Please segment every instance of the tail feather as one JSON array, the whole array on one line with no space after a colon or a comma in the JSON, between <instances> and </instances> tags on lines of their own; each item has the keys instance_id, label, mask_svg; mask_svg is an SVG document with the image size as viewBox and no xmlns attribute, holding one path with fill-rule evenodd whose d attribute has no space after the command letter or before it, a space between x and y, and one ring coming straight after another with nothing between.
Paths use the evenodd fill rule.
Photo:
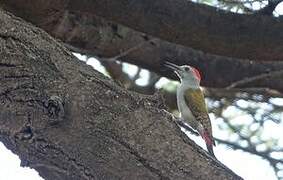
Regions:
<instances>
[{"instance_id":1,"label":"tail feather","mask_svg":"<svg viewBox=\"0 0 283 180\"><path fill-rule=\"evenodd\" d=\"M215 155L213 150L213 146L211 145L206 144L207 149L210 155L214 157L215 157Z\"/></svg>"},{"instance_id":2,"label":"tail feather","mask_svg":"<svg viewBox=\"0 0 283 180\"><path fill-rule=\"evenodd\" d=\"M201 133L202 138L203 138L206 144L207 149L210 155L214 156L215 157L213 149L213 146L215 146L215 142L212 136L211 137L207 131L203 131L205 132Z\"/></svg>"}]
</instances>

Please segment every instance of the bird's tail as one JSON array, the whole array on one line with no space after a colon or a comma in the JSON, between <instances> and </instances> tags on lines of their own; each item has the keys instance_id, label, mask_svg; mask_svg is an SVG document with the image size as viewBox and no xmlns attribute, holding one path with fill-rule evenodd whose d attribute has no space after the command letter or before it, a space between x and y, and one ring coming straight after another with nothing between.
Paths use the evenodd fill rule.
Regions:
<instances>
[{"instance_id":1,"label":"bird's tail","mask_svg":"<svg viewBox=\"0 0 283 180\"><path fill-rule=\"evenodd\" d=\"M214 157L215 157L215 155L213 149L213 145L206 144L207 149L210 155Z\"/></svg>"},{"instance_id":2,"label":"bird's tail","mask_svg":"<svg viewBox=\"0 0 283 180\"><path fill-rule=\"evenodd\" d=\"M215 157L213 149L213 146L215 146L215 143L213 137L210 135L209 134L207 131L203 131L205 132L201 133L201 135L204 140L206 144L207 149L210 155L213 155L211 156Z\"/></svg>"}]
</instances>

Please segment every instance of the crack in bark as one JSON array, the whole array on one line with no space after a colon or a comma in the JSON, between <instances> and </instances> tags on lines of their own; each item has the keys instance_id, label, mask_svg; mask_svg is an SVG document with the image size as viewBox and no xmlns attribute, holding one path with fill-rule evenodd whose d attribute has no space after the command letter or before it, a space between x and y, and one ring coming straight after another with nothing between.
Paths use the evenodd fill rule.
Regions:
<instances>
[{"instance_id":1,"label":"crack in bark","mask_svg":"<svg viewBox=\"0 0 283 180\"><path fill-rule=\"evenodd\" d=\"M6 33L0 32L0 37L6 40L10 38L16 41L21 42L21 40L9 34L5 34L9 31L6 31Z\"/></svg>"},{"instance_id":2,"label":"crack in bark","mask_svg":"<svg viewBox=\"0 0 283 180\"><path fill-rule=\"evenodd\" d=\"M4 63L0 62L0 66L3 67L7 68L10 67L16 67L18 66L14 64Z\"/></svg>"},{"instance_id":3,"label":"crack in bark","mask_svg":"<svg viewBox=\"0 0 283 180\"><path fill-rule=\"evenodd\" d=\"M8 79L9 78L14 79L27 78L31 78L35 76L27 75L6 75L8 76L4 75L3 77Z\"/></svg>"}]
</instances>

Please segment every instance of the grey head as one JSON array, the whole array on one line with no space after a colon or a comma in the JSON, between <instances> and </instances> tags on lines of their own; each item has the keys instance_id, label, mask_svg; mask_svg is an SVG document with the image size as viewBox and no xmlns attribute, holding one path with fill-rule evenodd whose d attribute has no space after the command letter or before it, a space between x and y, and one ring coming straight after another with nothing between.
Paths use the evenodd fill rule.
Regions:
<instances>
[{"instance_id":1,"label":"grey head","mask_svg":"<svg viewBox=\"0 0 283 180\"><path fill-rule=\"evenodd\" d=\"M173 70L177 75L180 79L181 83L183 82L186 83L193 85L199 85L200 81L201 81L201 77L199 71L195 68L191 66L187 65L178 66L178 65L171 63L167 61L165 61L165 66Z\"/></svg>"}]
</instances>

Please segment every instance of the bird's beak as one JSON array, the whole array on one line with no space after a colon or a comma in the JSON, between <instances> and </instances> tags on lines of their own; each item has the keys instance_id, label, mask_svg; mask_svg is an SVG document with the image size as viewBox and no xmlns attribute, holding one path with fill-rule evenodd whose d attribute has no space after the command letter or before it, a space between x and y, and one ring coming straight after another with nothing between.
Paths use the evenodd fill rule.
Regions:
<instances>
[{"instance_id":1,"label":"bird's beak","mask_svg":"<svg viewBox=\"0 0 283 180\"><path fill-rule=\"evenodd\" d=\"M171 63L167 61L166 60L164 65L169 68L173 70L176 75L181 79L182 79L182 68L179 66L175 64Z\"/></svg>"},{"instance_id":2,"label":"bird's beak","mask_svg":"<svg viewBox=\"0 0 283 180\"><path fill-rule=\"evenodd\" d=\"M180 70L182 69L178 66L174 64L167 61L166 60L164 65L169 68L175 71L176 72L182 71Z\"/></svg>"}]
</instances>

